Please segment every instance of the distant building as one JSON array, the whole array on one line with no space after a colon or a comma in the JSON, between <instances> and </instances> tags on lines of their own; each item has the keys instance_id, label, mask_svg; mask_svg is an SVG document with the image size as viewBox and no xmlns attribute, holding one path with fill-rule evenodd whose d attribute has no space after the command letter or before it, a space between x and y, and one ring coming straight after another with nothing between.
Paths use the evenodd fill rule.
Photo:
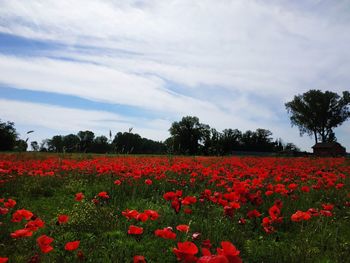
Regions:
<instances>
[{"instance_id":1,"label":"distant building","mask_svg":"<svg viewBox=\"0 0 350 263\"><path fill-rule=\"evenodd\" d=\"M319 156L345 156L346 154L346 148L344 147L340 144L336 142L331 142L333 143L318 143L313 146L313 151L314 155Z\"/></svg>"}]
</instances>

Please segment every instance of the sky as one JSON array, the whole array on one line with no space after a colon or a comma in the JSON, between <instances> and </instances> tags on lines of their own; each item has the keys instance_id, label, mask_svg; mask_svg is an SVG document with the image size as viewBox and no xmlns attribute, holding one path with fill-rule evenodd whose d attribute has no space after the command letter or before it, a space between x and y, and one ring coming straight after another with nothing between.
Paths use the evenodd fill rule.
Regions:
<instances>
[{"instance_id":1,"label":"sky","mask_svg":"<svg viewBox=\"0 0 350 263\"><path fill-rule=\"evenodd\" d=\"M197 116L201 121L220 131L226 128L238 129L243 131L261 128L270 130L275 138L282 138L284 142L293 142L303 150L310 151L315 139L306 135L300 137L298 127L292 127L284 104L297 95L312 89L328 90L339 93L350 89L350 0L298 0L294 1L258 0L80 0L71 1L60 0L0 0L0 120L13 121L21 138L38 141L59 134L64 135L82 130L93 130L96 136L127 131L132 127L134 132L144 137L156 140L164 140L168 137L171 124L185 116ZM350 120L334 130L339 142L350 150ZM28 130L35 131L27 135Z\"/></svg>"}]
</instances>

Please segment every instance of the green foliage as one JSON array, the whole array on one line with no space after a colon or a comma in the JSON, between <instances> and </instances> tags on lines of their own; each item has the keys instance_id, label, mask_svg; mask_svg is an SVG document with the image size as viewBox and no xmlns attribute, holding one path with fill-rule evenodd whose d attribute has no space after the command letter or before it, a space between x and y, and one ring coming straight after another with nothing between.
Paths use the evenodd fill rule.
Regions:
<instances>
[{"instance_id":1,"label":"green foliage","mask_svg":"<svg viewBox=\"0 0 350 263\"><path fill-rule=\"evenodd\" d=\"M13 122L2 122L0 118L0 151L9 151L13 150L16 144L17 136L18 136Z\"/></svg>"},{"instance_id":2,"label":"green foliage","mask_svg":"<svg viewBox=\"0 0 350 263\"><path fill-rule=\"evenodd\" d=\"M335 140L333 128L338 127L340 125L350 117L350 111L349 107L350 103L350 94L348 91L344 91L342 97L336 93L328 91L324 92L317 90L310 90L308 92L295 96L293 100L285 104L287 111L291 114L290 118L292 125L298 126L301 135L305 134L314 135L315 143L319 141L324 142L330 142Z\"/></svg>"}]
</instances>

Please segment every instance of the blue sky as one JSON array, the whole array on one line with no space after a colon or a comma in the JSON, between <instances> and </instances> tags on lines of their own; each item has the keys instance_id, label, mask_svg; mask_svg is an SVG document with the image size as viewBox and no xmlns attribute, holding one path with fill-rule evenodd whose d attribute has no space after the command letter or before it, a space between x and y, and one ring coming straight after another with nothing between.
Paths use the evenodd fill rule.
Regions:
<instances>
[{"instance_id":1,"label":"blue sky","mask_svg":"<svg viewBox=\"0 0 350 263\"><path fill-rule=\"evenodd\" d=\"M300 137L297 127L291 127L284 103L289 101L296 95L311 89L331 90L339 93L349 89L350 73L350 1L331 1L311 0L307 1L201 0L136 1L90 0L62 1L46 0L10 1L0 0L0 119L14 121L23 139L27 130L34 130L29 139L39 141L57 134L76 133L80 130L92 130L97 135L108 135L110 129L115 133L133 127L133 131L151 139L164 140L169 136L168 130L172 122L180 120L182 116L195 115L203 122L220 131L226 128L237 128L243 131L264 128L273 132L274 138L281 138L286 142L293 142L304 150L310 150L314 140L308 136ZM335 130L339 141L350 150L350 121Z\"/></svg>"}]
</instances>

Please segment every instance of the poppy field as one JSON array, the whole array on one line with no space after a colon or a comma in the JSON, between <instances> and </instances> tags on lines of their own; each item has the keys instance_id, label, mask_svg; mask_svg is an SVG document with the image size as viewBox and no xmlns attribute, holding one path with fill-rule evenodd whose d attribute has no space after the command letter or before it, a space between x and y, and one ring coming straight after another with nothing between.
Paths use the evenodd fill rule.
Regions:
<instances>
[{"instance_id":1,"label":"poppy field","mask_svg":"<svg viewBox=\"0 0 350 263\"><path fill-rule=\"evenodd\" d=\"M0 154L0 262L189 262L210 263L239 262L347 262L350 257L350 160L345 158L236 157L110 156L37 154Z\"/></svg>"}]
</instances>

